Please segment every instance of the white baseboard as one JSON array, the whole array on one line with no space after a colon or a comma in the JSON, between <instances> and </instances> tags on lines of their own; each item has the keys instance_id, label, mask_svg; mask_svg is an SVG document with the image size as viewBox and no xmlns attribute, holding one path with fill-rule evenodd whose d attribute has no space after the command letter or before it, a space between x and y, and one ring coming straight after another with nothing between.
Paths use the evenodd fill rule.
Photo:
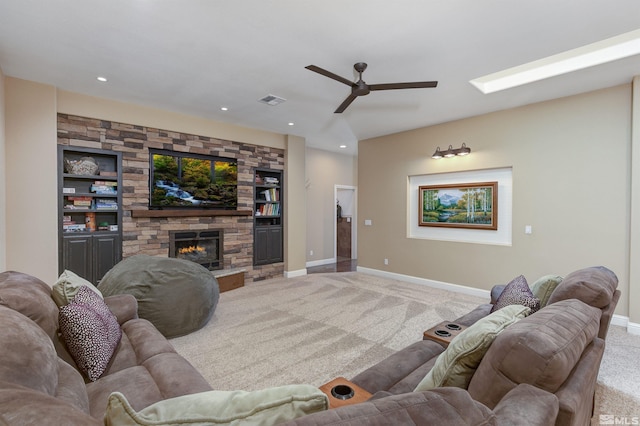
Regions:
<instances>
[{"instance_id":1,"label":"white baseboard","mask_svg":"<svg viewBox=\"0 0 640 426\"><path fill-rule=\"evenodd\" d=\"M357 271L373 275L422 285L469 295L485 298L488 304L490 297L490 291L470 287L461 285L448 283L427 279L395 273L357 266Z\"/></svg>"},{"instance_id":2,"label":"white baseboard","mask_svg":"<svg viewBox=\"0 0 640 426\"><path fill-rule=\"evenodd\" d=\"M628 317L620 315L615 314L612 316L611 323L609 324L626 328L629 324Z\"/></svg>"},{"instance_id":3,"label":"white baseboard","mask_svg":"<svg viewBox=\"0 0 640 426\"><path fill-rule=\"evenodd\" d=\"M306 262L306 267L322 266L324 265L336 263L336 258L331 258L327 259L324 259Z\"/></svg>"},{"instance_id":4,"label":"white baseboard","mask_svg":"<svg viewBox=\"0 0 640 426\"><path fill-rule=\"evenodd\" d=\"M628 322L627 327L627 331L629 334L640 335L640 324Z\"/></svg>"},{"instance_id":5,"label":"white baseboard","mask_svg":"<svg viewBox=\"0 0 640 426\"><path fill-rule=\"evenodd\" d=\"M303 276L307 275L307 270L305 269L299 269L301 270L291 271L284 271L284 277L287 278L292 278L296 277Z\"/></svg>"},{"instance_id":6,"label":"white baseboard","mask_svg":"<svg viewBox=\"0 0 640 426\"><path fill-rule=\"evenodd\" d=\"M464 294L486 298L488 301L490 298L490 291L454 284L405 275L363 267L358 266L356 271L368 274L423 285ZM636 335L640 335L640 324L630 322L628 317L615 314L612 317L611 324L625 328L628 333Z\"/></svg>"},{"instance_id":7,"label":"white baseboard","mask_svg":"<svg viewBox=\"0 0 640 426\"><path fill-rule=\"evenodd\" d=\"M611 320L611 325L619 326L625 328L628 333L635 335L640 335L640 324L636 323L630 322L628 317L620 315L614 314Z\"/></svg>"}]
</instances>

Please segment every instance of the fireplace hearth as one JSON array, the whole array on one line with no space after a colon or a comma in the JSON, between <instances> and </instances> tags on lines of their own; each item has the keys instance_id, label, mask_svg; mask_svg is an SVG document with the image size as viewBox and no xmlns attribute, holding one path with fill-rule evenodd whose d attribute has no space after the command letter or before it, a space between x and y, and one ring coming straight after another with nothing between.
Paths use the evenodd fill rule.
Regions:
<instances>
[{"instance_id":1,"label":"fireplace hearth","mask_svg":"<svg viewBox=\"0 0 640 426\"><path fill-rule=\"evenodd\" d=\"M223 269L223 229L216 230L190 231L169 231L169 257L189 260L199 264L210 270L214 270Z\"/></svg>"}]
</instances>

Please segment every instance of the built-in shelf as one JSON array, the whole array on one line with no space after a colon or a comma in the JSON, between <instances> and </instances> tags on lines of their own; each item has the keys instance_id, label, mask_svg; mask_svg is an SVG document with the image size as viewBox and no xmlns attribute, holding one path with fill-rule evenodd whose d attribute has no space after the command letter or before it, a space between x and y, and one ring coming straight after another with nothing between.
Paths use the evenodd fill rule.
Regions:
<instances>
[{"instance_id":1,"label":"built-in shelf","mask_svg":"<svg viewBox=\"0 0 640 426\"><path fill-rule=\"evenodd\" d=\"M175 217L202 217L225 216L250 216L254 213L250 210L225 210L203 209L189 209L182 210L178 209L172 210L167 209L165 210L160 209L158 210L131 210L131 217L150 217L154 218Z\"/></svg>"}]
</instances>

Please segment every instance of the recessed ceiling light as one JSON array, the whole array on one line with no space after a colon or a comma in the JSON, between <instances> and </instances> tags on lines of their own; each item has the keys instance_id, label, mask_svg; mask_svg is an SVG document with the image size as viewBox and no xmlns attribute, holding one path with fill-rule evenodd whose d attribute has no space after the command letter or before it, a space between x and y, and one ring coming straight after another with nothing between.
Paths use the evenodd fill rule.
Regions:
<instances>
[{"instance_id":1,"label":"recessed ceiling light","mask_svg":"<svg viewBox=\"0 0 640 426\"><path fill-rule=\"evenodd\" d=\"M228 107L221 107L220 109L223 111L228 111Z\"/></svg>"},{"instance_id":2,"label":"recessed ceiling light","mask_svg":"<svg viewBox=\"0 0 640 426\"><path fill-rule=\"evenodd\" d=\"M345 144L341 145L340 144L339 148L343 149L347 148L347 145L343 145Z\"/></svg>"},{"instance_id":3,"label":"recessed ceiling light","mask_svg":"<svg viewBox=\"0 0 640 426\"><path fill-rule=\"evenodd\" d=\"M558 54L471 80L470 83L486 94L530 83L544 79L583 69L635 55L640 54L640 30L635 30L620 35Z\"/></svg>"},{"instance_id":4,"label":"recessed ceiling light","mask_svg":"<svg viewBox=\"0 0 640 426\"><path fill-rule=\"evenodd\" d=\"M290 126L294 126L295 123L291 122L289 122L288 125Z\"/></svg>"},{"instance_id":5,"label":"recessed ceiling light","mask_svg":"<svg viewBox=\"0 0 640 426\"><path fill-rule=\"evenodd\" d=\"M101 82L106 82L108 81L106 77L99 76L98 75L97 80Z\"/></svg>"}]
</instances>

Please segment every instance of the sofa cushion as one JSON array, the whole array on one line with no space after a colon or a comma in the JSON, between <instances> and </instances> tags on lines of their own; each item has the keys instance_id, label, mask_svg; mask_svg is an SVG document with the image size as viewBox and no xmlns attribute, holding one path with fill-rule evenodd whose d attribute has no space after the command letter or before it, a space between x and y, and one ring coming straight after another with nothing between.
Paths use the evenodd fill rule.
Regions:
<instances>
[{"instance_id":1,"label":"sofa cushion","mask_svg":"<svg viewBox=\"0 0 640 426\"><path fill-rule=\"evenodd\" d=\"M555 275L545 275L534 282L531 287L531 291L535 297L537 297L540 301L540 306L541 308L547 305L550 297L553 292L563 279L561 276Z\"/></svg>"},{"instance_id":2,"label":"sofa cushion","mask_svg":"<svg viewBox=\"0 0 640 426\"><path fill-rule=\"evenodd\" d=\"M455 386L466 389L471 378L486 352L498 334L512 324L528 315L531 310L527 307L519 305L509 305L481 319L455 337L442 354L437 359L434 366L417 386L414 391L424 391L439 387Z\"/></svg>"},{"instance_id":3,"label":"sofa cushion","mask_svg":"<svg viewBox=\"0 0 640 426\"><path fill-rule=\"evenodd\" d=\"M11 271L0 273L0 304L19 312L31 319L41 327L52 340L57 337L58 323L58 308L51 296L51 288L42 281L35 277L23 273Z\"/></svg>"},{"instance_id":4,"label":"sofa cushion","mask_svg":"<svg viewBox=\"0 0 640 426\"><path fill-rule=\"evenodd\" d=\"M97 381L88 383L86 387L90 403L90 412L93 417L103 418L109 396L112 392L119 392L125 395L133 409L140 410L161 400L194 393L213 390L202 376L186 359L174 352L167 353L159 353L138 365L104 375Z\"/></svg>"},{"instance_id":5,"label":"sofa cushion","mask_svg":"<svg viewBox=\"0 0 640 426\"><path fill-rule=\"evenodd\" d=\"M80 288L84 286L95 292L102 298L102 294L95 286L85 279L66 269L59 277L55 284L53 286L51 292L52 298L59 307L66 305L74 298Z\"/></svg>"},{"instance_id":6,"label":"sofa cushion","mask_svg":"<svg viewBox=\"0 0 640 426\"><path fill-rule=\"evenodd\" d=\"M94 418L65 401L53 396L15 384L0 381L0 425L17 425L21 426L32 425L53 425L76 426L99 426L104 424L101 419Z\"/></svg>"},{"instance_id":7,"label":"sofa cushion","mask_svg":"<svg viewBox=\"0 0 640 426\"><path fill-rule=\"evenodd\" d=\"M468 390L473 398L493 409L506 393L521 383L527 383L553 393L563 384L577 363L586 347L593 341L598 332L601 311L574 298L548 305L536 313L514 324L499 335L490 347L471 380Z\"/></svg>"},{"instance_id":8,"label":"sofa cushion","mask_svg":"<svg viewBox=\"0 0 640 426\"><path fill-rule=\"evenodd\" d=\"M86 286L82 286L69 304L60 308L60 331L67 346L79 369L92 381L97 380L104 372L121 338L122 332L116 318L98 295Z\"/></svg>"},{"instance_id":9,"label":"sofa cushion","mask_svg":"<svg viewBox=\"0 0 640 426\"><path fill-rule=\"evenodd\" d=\"M610 270L603 266L586 268L575 271L566 276L553 292L548 303L550 304L567 299L578 299L591 306L602 308L606 307L611 301L618 284L618 280L615 274Z\"/></svg>"},{"instance_id":10,"label":"sofa cushion","mask_svg":"<svg viewBox=\"0 0 640 426\"><path fill-rule=\"evenodd\" d=\"M0 324L3 330L0 336L0 347L2 347L2 361L0 365L0 381L14 383L50 395L54 395L58 386L58 358L51 340L46 334L35 322L18 312L4 306L0 306Z\"/></svg>"},{"instance_id":11,"label":"sofa cushion","mask_svg":"<svg viewBox=\"0 0 640 426\"><path fill-rule=\"evenodd\" d=\"M352 382L373 394L383 390L394 394L411 392L433 366L437 356L443 352L443 346L432 340L420 340L397 352L395 352L385 359L373 366L363 371L351 379Z\"/></svg>"},{"instance_id":12,"label":"sofa cushion","mask_svg":"<svg viewBox=\"0 0 640 426\"><path fill-rule=\"evenodd\" d=\"M506 306L517 304L529 307L532 313L536 312L540 307L540 300L533 295L524 276L520 275L512 280L504 289L497 300L490 312L494 312Z\"/></svg>"},{"instance_id":13,"label":"sofa cushion","mask_svg":"<svg viewBox=\"0 0 640 426\"><path fill-rule=\"evenodd\" d=\"M160 401L136 413L123 394L116 392L110 396L105 417L105 425L110 426L168 425L185 424L200 426L216 424L233 425L274 425L303 416L328 409L328 397L317 388L310 385L289 385L250 392L242 391L210 391L173 398Z\"/></svg>"}]
</instances>

